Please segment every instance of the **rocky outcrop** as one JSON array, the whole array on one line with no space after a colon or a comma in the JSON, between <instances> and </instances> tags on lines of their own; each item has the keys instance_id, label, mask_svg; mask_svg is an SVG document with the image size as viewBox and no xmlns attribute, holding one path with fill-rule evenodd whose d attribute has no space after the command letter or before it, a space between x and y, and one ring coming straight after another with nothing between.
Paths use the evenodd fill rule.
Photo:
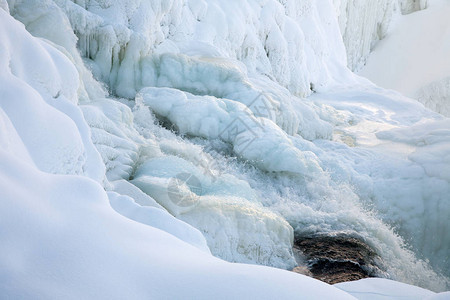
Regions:
<instances>
[{"instance_id":1,"label":"rocky outcrop","mask_svg":"<svg viewBox=\"0 0 450 300\"><path fill-rule=\"evenodd\" d=\"M367 244L355 238L346 236L314 236L316 237L296 238L294 245L294 251L298 256L302 257L307 267L306 271L304 267L297 267L292 271L310 276L330 284L333 284L341 282L357 280L370 277L375 277L379 268L376 262L378 256Z\"/></svg>"}]
</instances>

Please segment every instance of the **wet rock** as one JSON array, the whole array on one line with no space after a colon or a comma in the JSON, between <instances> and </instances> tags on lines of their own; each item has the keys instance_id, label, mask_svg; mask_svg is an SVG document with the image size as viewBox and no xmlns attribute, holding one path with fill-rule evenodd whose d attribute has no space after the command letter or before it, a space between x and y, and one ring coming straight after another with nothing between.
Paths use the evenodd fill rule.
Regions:
<instances>
[{"instance_id":1,"label":"wet rock","mask_svg":"<svg viewBox=\"0 0 450 300\"><path fill-rule=\"evenodd\" d=\"M357 280L370 277L375 277L378 270L380 270L375 261L379 258L376 254L367 244L353 237L343 236L315 236L311 237L297 237L294 244L294 253L303 258L303 260L313 277L330 284L333 284L341 282Z\"/></svg>"},{"instance_id":2,"label":"wet rock","mask_svg":"<svg viewBox=\"0 0 450 300\"><path fill-rule=\"evenodd\" d=\"M313 277L313 275L309 269L307 267L303 266L299 266L295 267L292 271L293 272L304 275L311 277Z\"/></svg>"}]
</instances>

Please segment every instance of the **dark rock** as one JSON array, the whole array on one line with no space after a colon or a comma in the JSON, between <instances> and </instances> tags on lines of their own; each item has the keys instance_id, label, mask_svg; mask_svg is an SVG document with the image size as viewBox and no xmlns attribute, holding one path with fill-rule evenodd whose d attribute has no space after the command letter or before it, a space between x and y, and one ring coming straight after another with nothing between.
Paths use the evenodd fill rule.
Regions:
<instances>
[{"instance_id":1,"label":"dark rock","mask_svg":"<svg viewBox=\"0 0 450 300\"><path fill-rule=\"evenodd\" d=\"M292 271L293 272L304 275L311 277L313 277L313 275L310 270L306 267L302 266L297 266L299 267L295 267Z\"/></svg>"},{"instance_id":2,"label":"dark rock","mask_svg":"<svg viewBox=\"0 0 450 300\"><path fill-rule=\"evenodd\" d=\"M294 244L294 253L302 257L313 277L330 284L333 284L341 282L357 280L370 277L374 277L380 269L375 262L379 258L373 250L365 243L353 237L343 236L325 236L304 237L297 237Z\"/></svg>"}]
</instances>

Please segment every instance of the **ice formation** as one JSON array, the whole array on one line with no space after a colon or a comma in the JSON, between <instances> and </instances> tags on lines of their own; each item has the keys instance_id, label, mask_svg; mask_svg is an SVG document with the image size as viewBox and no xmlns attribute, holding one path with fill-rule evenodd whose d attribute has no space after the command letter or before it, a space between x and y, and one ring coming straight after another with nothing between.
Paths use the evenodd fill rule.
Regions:
<instances>
[{"instance_id":1,"label":"ice formation","mask_svg":"<svg viewBox=\"0 0 450 300\"><path fill-rule=\"evenodd\" d=\"M79 39L78 45L83 55L95 62L94 73L108 83L111 89L119 96L133 98L136 92L150 80L154 80L151 70L142 58L155 59L162 53L187 54L191 56L224 57L242 62L249 73L253 75L260 74L271 77L297 95L307 95L311 93L311 84L317 89L337 79L330 76L336 64L340 62L337 58L346 52L339 40L338 28L329 24L334 20L333 8L330 3L313 1L299 2L290 1L282 3L271 1L264 4L253 1L232 1L224 5L219 1L186 1L178 0L169 2L129 1L118 2L114 5L101 1L92 1L84 2L79 6L67 1L56 1L66 13Z\"/></svg>"},{"instance_id":2,"label":"ice formation","mask_svg":"<svg viewBox=\"0 0 450 300\"><path fill-rule=\"evenodd\" d=\"M261 267L225 263L209 254L234 262L259 264L288 269L297 265L292 252L293 235L346 234L362 239L382 258L378 275L440 291L448 288L449 262L446 257L449 250L450 174L448 119L428 110L415 101L379 88L350 72L345 63L355 68L364 60L376 40L381 38L397 8L407 12L424 7L425 1L384 1L378 6L371 1L221 1L217 0L129 1L107 1L31 0L0 2L0 61L1 71L0 128L2 212L1 228L14 228L16 235L0 230L3 241L0 277L22 283L11 287L0 286L7 296L80 295L76 287L91 286L100 272L108 275L87 292L92 297L103 291L115 296L142 298L146 295L207 298L213 293L226 297L288 298L301 293L321 297L350 297L347 293L293 273ZM46 246L30 256L10 249L37 248L44 242ZM45 271L46 267L60 275L56 286ZM81 265L64 254L77 252ZM89 267L93 278L80 276ZM68 283L72 277L78 278L74 285ZM364 282L356 286L369 289ZM36 272L44 277L31 278ZM261 285L270 276L271 283ZM288 286L280 292L276 286ZM358 37L363 43L352 43ZM388 282L379 283L388 289Z\"/></svg>"},{"instance_id":3,"label":"ice formation","mask_svg":"<svg viewBox=\"0 0 450 300\"><path fill-rule=\"evenodd\" d=\"M418 90L416 94L416 98L427 107L435 111L440 113L445 116L450 117L450 77L446 77L435 81L428 84L422 87Z\"/></svg>"}]
</instances>

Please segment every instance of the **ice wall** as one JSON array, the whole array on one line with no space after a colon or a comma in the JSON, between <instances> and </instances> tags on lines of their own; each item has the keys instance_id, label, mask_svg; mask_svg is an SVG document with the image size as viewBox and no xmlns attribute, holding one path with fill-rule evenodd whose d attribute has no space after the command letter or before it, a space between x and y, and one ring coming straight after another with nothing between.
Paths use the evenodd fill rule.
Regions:
<instances>
[{"instance_id":1,"label":"ice wall","mask_svg":"<svg viewBox=\"0 0 450 300\"><path fill-rule=\"evenodd\" d=\"M437 80L423 87L416 92L417 99L427 107L445 116L450 117L450 77Z\"/></svg>"},{"instance_id":2,"label":"ice wall","mask_svg":"<svg viewBox=\"0 0 450 300\"><path fill-rule=\"evenodd\" d=\"M417 11L421 10L426 9L428 4L428 0L401 0L400 3L401 10L403 14L408 14Z\"/></svg>"},{"instance_id":3,"label":"ice wall","mask_svg":"<svg viewBox=\"0 0 450 300\"><path fill-rule=\"evenodd\" d=\"M103 1L74 2L59 0L55 2L66 12L78 39L78 46L84 56L95 62L94 74L108 84L111 90L119 96L133 98L135 93L139 90L145 77L141 59L148 57L156 57L161 53L183 53L192 56L220 57L241 61L250 75L254 76L259 75L274 79L295 94L304 96L343 78L333 78L329 69L344 62L345 51L340 41L332 4L327 1L270 1L263 3L251 0L245 1L227 1L226 5L220 1L189 1L185 0L167 1L122 1L115 4ZM193 39L201 43L192 43Z\"/></svg>"}]
</instances>

